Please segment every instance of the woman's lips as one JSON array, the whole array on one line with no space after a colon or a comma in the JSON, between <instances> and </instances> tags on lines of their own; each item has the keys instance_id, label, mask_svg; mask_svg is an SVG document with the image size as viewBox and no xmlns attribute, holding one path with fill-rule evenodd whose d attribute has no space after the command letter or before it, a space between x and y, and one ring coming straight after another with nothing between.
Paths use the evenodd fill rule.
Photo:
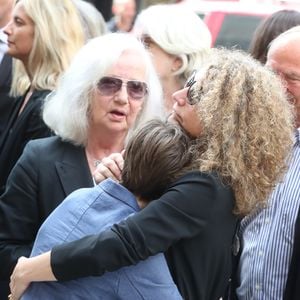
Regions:
<instances>
[{"instance_id":1,"label":"woman's lips","mask_svg":"<svg viewBox=\"0 0 300 300\"><path fill-rule=\"evenodd\" d=\"M126 117L126 113L122 111L114 110L110 112L110 114L113 118L118 120L123 119Z\"/></svg>"}]
</instances>

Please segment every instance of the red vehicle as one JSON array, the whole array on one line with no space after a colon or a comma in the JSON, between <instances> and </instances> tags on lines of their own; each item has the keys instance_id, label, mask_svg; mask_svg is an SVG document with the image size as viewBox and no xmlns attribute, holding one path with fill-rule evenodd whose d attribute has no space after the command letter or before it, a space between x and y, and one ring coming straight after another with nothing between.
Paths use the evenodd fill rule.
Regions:
<instances>
[{"instance_id":1,"label":"red vehicle","mask_svg":"<svg viewBox=\"0 0 300 300\"><path fill-rule=\"evenodd\" d=\"M240 2L236 1L212 1L190 0L184 0L176 5L188 6L197 13L204 21L206 23L212 34L212 46L236 47L244 50L248 50L252 36L259 23L267 16L279 10L286 9L294 9L300 11L300 3L294 3L281 1L281 4L269 4L257 3L252 0L247 2L245 1Z\"/></svg>"}]
</instances>

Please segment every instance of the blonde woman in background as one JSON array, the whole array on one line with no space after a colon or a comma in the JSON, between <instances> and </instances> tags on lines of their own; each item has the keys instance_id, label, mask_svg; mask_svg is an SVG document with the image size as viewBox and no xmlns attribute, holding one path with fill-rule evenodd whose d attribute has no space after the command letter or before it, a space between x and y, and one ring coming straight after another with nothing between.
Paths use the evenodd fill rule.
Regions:
<instances>
[{"instance_id":1,"label":"blonde woman in background","mask_svg":"<svg viewBox=\"0 0 300 300\"><path fill-rule=\"evenodd\" d=\"M154 5L147 8L138 15L133 28L133 33L142 40L151 53L156 70L160 78L163 89L166 110L170 112L174 103L172 96L174 92L182 88L194 69L199 69L202 65L209 50L211 45L211 35L207 27L204 23L193 11L170 4L162 4L160 5Z\"/></svg>"},{"instance_id":2,"label":"blonde woman in background","mask_svg":"<svg viewBox=\"0 0 300 300\"><path fill-rule=\"evenodd\" d=\"M26 144L30 140L51 135L50 129L46 126L41 117L41 109L43 101L50 91L56 88L57 81L60 76L69 65L74 55L83 45L85 41L84 31L77 8L71 0L53 0L49 1L31 0L20 0L15 6L12 19L4 30L8 37L8 55L12 56L14 61L11 95L17 97L12 111L0 142L0 195L4 191L8 175L20 156Z\"/></svg>"}]
</instances>

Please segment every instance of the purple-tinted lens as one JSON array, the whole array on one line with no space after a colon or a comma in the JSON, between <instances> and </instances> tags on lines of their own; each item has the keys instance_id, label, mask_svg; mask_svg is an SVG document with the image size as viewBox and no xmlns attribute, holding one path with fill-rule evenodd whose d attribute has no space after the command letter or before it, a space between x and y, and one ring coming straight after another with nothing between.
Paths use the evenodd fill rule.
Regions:
<instances>
[{"instance_id":1,"label":"purple-tinted lens","mask_svg":"<svg viewBox=\"0 0 300 300\"><path fill-rule=\"evenodd\" d=\"M143 98L147 93L148 92L146 83L139 81L135 81L131 80L126 82L123 82L121 79L112 77L105 77L101 78L97 85L99 90L103 95L108 96L112 96L120 90L123 84L124 83L125 84L127 88L127 92L130 98L138 100Z\"/></svg>"},{"instance_id":2,"label":"purple-tinted lens","mask_svg":"<svg viewBox=\"0 0 300 300\"><path fill-rule=\"evenodd\" d=\"M146 83L138 81L128 81L127 84L127 91L129 96L134 99L140 99L144 97L147 93L147 87Z\"/></svg>"},{"instance_id":3,"label":"purple-tinted lens","mask_svg":"<svg viewBox=\"0 0 300 300\"><path fill-rule=\"evenodd\" d=\"M102 77L98 83L98 88L101 93L106 96L111 96L113 95L121 89L122 85L122 80L117 78L109 77Z\"/></svg>"}]
</instances>

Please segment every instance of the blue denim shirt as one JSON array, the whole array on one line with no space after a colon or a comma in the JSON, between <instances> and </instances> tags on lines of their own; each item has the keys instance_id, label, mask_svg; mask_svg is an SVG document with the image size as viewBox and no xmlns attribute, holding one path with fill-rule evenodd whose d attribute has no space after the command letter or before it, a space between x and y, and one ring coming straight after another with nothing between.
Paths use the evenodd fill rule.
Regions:
<instances>
[{"instance_id":1,"label":"blue denim shirt","mask_svg":"<svg viewBox=\"0 0 300 300\"><path fill-rule=\"evenodd\" d=\"M52 213L41 226L34 244L31 256L35 256L47 251L56 245L78 239L84 236L99 233L119 221L140 210L133 194L121 185L111 180L107 179L94 188L79 189L68 196ZM158 254L140 262L136 265L122 268L114 272L109 272L100 277L88 277L65 282L38 282L32 283L21 300L37 299L50 300L66 299L70 300L81 299L108 299L122 299L126 300L143 299L163 300L182 299L172 279L163 254Z\"/></svg>"}]
</instances>

